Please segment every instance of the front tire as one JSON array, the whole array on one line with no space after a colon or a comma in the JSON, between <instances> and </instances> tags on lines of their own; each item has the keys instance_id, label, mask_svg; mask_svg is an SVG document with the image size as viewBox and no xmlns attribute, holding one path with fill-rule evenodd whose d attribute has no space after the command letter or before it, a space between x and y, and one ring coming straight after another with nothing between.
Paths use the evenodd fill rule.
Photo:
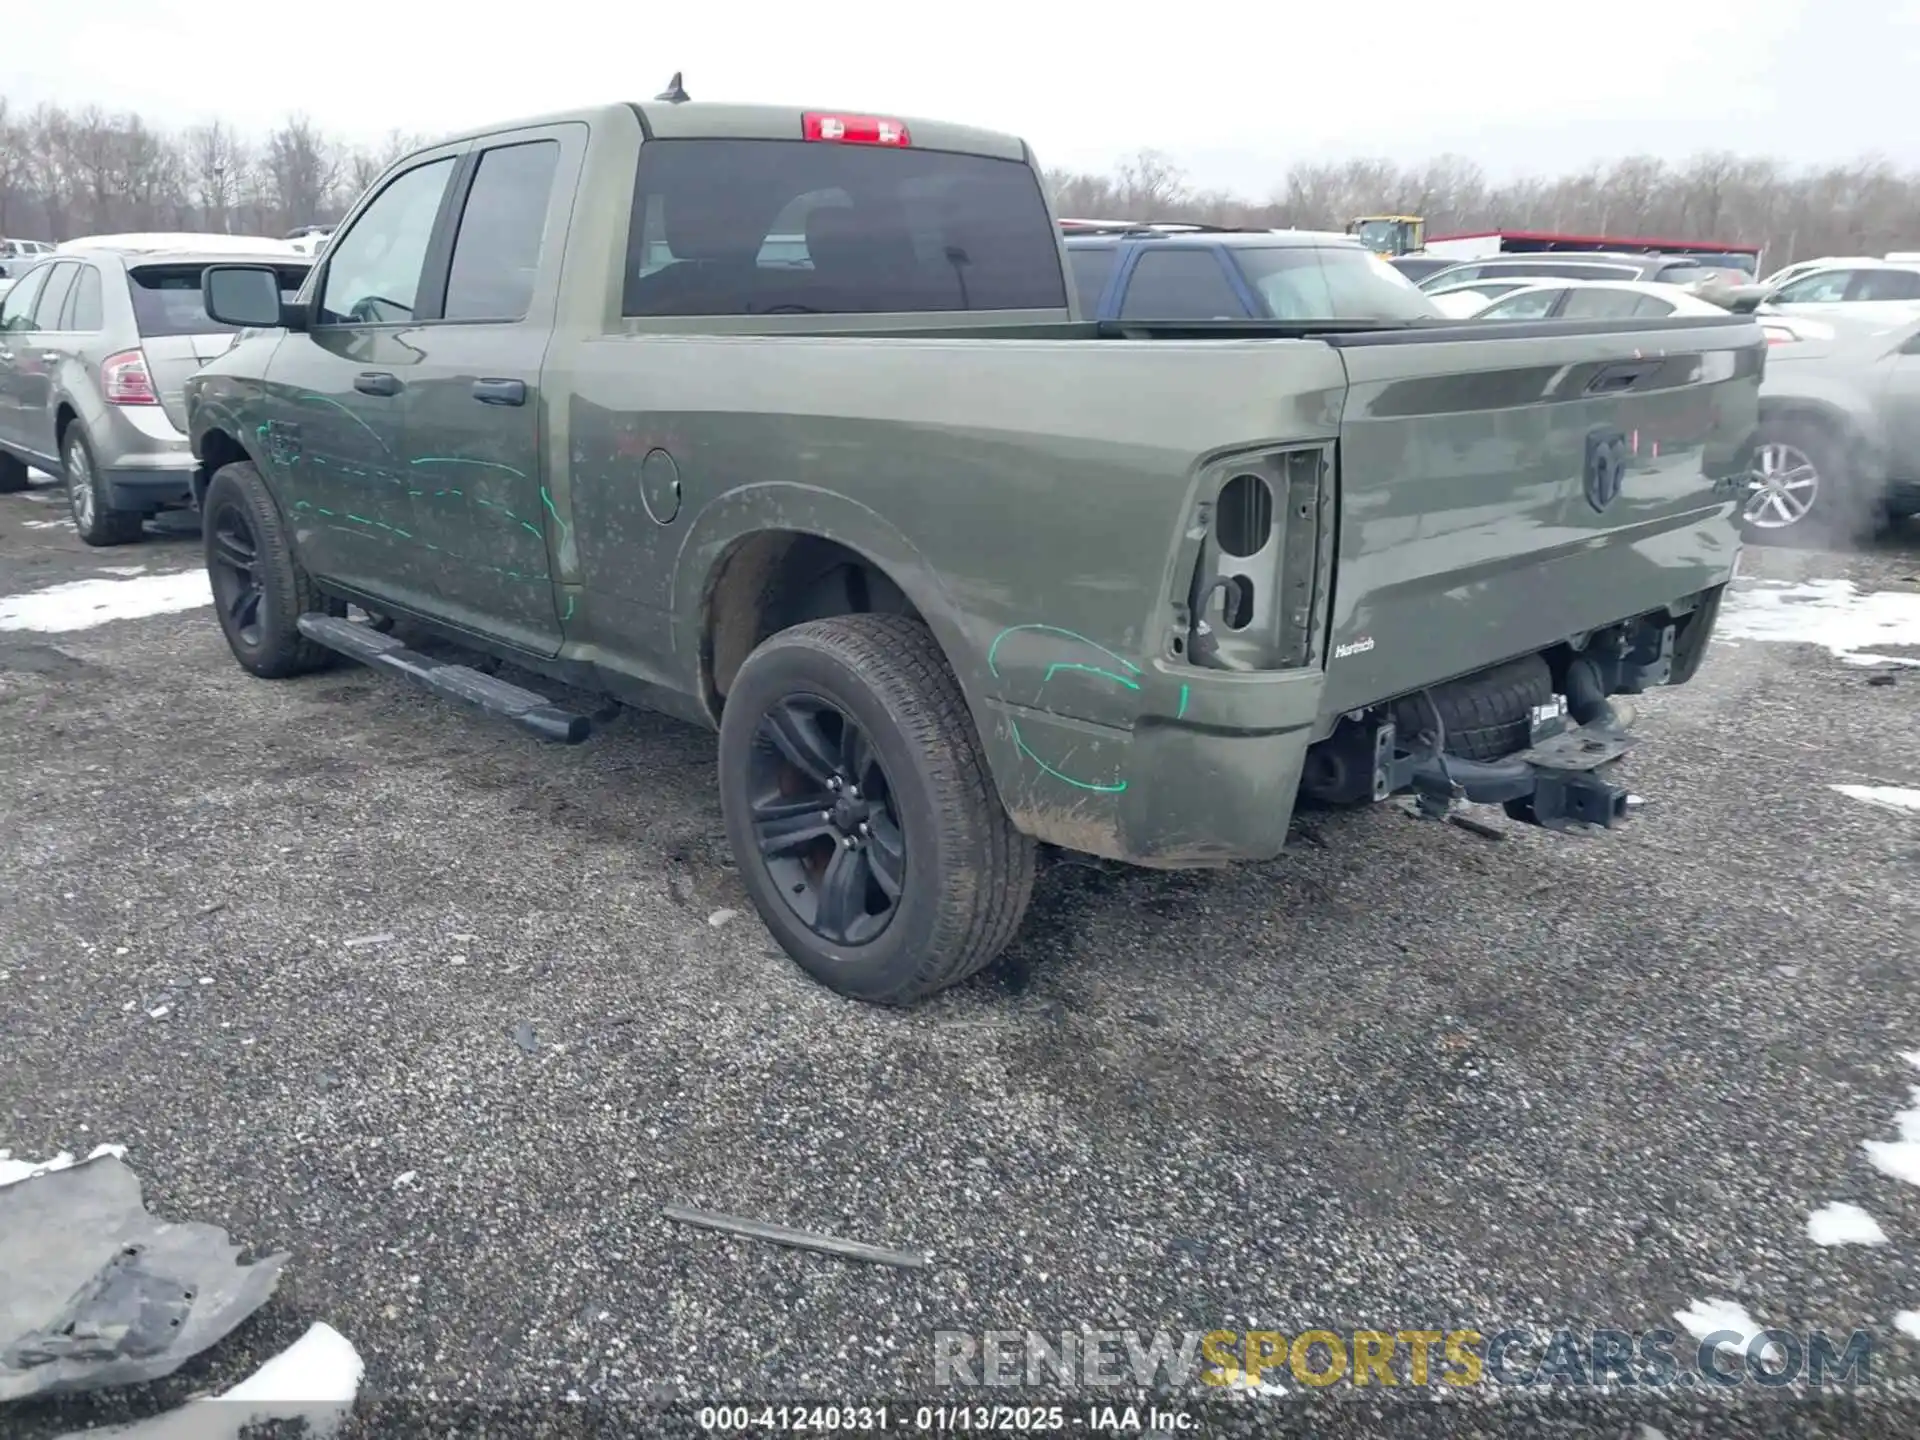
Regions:
<instances>
[{"instance_id":1,"label":"front tire","mask_svg":"<svg viewBox=\"0 0 1920 1440\"><path fill-rule=\"evenodd\" d=\"M61 441L62 459L70 512L79 538L92 547L110 547L130 543L141 539L145 516L143 512L118 510L111 507L108 492L98 472L90 443L80 425L76 422L69 425Z\"/></svg>"},{"instance_id":2,"label":"front tire","mask_svg":"<svg viewBox=\"0 0 1920 1440\"><path fill-rule=\"evenodd\" d=\"M223 467L214 477L204 497L204 547L217 616L232 653L241 666L260 678L285 678L326 668L336 659L334 652L306 638L298 629L299 615L313 611L344 616L345 604L322 596L295 556L276 505L262 477L250 462L237 462Z\"/></svg>"},{"instance_id":3,"label":"front tire","mask_svg":"<svg viewBox=\"0 0 1920 1440\"><path fill-rule=\"evenodd\" d=\"M1032 894L1036 846L1016 830L998 796L960 687L925 624L894 614L857 614L806 623L770 637L747 658L726 698L718 745L721 803L730 842L749 895L777 941L801 968L838 994L869 1002L906 1005L953 984L987 966L1013 937Z\"/></svg>"}]
</instances>

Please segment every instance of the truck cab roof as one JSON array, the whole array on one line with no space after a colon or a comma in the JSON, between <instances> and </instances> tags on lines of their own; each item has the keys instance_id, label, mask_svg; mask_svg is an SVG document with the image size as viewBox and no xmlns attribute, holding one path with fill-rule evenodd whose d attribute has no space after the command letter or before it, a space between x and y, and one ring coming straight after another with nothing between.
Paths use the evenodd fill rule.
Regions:
<instances>
[{"instance_id":1,"label":"truck cab roof","mask_svg":"<svg viewBox=\"0 0 1920 1440\"><path fill-rule=\"evenodd\" d=\"M435 146L457 144L511 131L568 123L584 123L590 126L636 118L646 139L696 139L805 140L808 116L848 119L883 119L900 127L907 138L905 148L941 150L1023 162L1030 158L1025 142L1011 134L914 116L897 115L877 116L866 110L689 101L675 102L656 100L645 102L612 102L501 122L444 136Z\"/></svg>"}]
</instances>

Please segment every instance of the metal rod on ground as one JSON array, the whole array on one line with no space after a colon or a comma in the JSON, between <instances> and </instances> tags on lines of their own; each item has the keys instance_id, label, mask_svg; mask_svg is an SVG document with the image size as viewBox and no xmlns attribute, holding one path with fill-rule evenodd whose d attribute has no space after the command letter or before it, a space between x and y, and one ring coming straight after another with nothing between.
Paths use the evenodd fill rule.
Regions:
<instances>
[{"instance_id":1,"label":"metal rod on ground","mask_svg":"<svg viewBox=\"0 0 1920 1440\"><path fill-rule=\"evenodd\" d=\"M924 1253L889 1249L827 1235L679 1205L663 1206L663 1214L670 1220L759 1240L827 1253L850 1259L905 1268L926 1268L931 1261Z\"/></svg>"}]
</instances>

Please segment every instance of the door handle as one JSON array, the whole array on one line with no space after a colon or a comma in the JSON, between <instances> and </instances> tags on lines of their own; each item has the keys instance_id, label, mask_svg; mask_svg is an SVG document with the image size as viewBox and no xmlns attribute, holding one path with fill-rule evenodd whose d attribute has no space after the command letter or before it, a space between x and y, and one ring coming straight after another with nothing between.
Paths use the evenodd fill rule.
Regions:
<instances>
[{"instance_id":1,"label":"door handle","mask_svg":"<svg viewBox=\"0 0 1920 1440\"><path fill-rule=\"evenodd\" d=\"M361 393L379 396L393 396L400 392L402 384L398 377L388 372L362 372L354 378L354 388Z\"/></svg>"},{"instance_id":2,"label":"door handle","mask_svg":"<svg viewBox=\"0 0 1920 1440\"><path fill-rule=\"evenodd\" d=\"M1586 387L1589 394L1613 393L1633 388L1642 379L1658 370L1662 363L1658 361L1641 361L1637 362L1625 362L1604 366L1597 372Z\"/></svg>"},{"instance_id":3,"label":"door handle","mask_svg":"<svg viewBox=\"0 0 1920 1440\"><path fill-rule=\"evenodd\" d=\"M527 388L524 382L516 379L476 379L472 387L473 397L480 402L493 405L521 406L526 402Z\"/></svg>"}]
</instances>

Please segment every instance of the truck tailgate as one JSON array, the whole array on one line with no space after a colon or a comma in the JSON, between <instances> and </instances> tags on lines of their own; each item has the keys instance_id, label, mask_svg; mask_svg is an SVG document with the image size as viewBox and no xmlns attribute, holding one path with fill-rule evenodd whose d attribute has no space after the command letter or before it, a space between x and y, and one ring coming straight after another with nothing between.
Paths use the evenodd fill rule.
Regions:
<instances>
[{"instance_id":1,"label":"truck tailgate","mask_svg":"<svg viewBox=\"0 0 1920 1440\"><path fill-rule=\"evenodd\" d=\"M1350 380L1339 439L1338 568L1331 608L1326 699L1330 710L1352 709L1407 690L1409 677L1435 684L1725 582L1739 548L1736 510L1755 422L1765 343L1754 324L1717 318L1688 320L1468 324L1439 331L1330 336Z\"/></svg>"}]
</instances>

